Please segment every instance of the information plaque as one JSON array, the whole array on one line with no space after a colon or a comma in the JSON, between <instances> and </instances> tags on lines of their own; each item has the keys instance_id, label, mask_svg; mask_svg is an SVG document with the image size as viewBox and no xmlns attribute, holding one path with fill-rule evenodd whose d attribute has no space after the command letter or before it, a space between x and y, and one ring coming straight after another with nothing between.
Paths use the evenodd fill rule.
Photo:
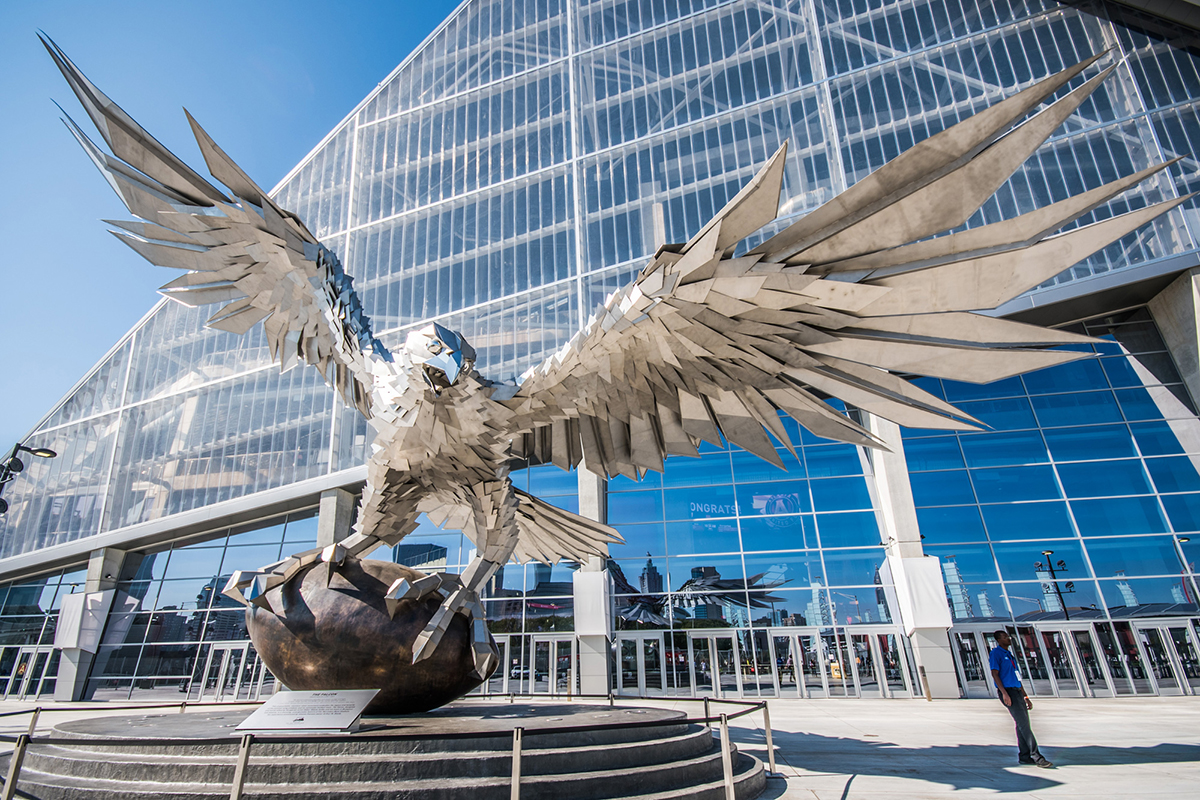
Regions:
<instances>
[{"instance_id":1,"label":"information plaque","mask_svg":"<svg viewBox=\"0 0 1200 800\"><path fill-rule=\"evenodd\" d=\"M363 710L380 690L282 691L275 694L238 726L236 730L245 733L341 733L356 730Z\"/></svg>"}]
</instances>

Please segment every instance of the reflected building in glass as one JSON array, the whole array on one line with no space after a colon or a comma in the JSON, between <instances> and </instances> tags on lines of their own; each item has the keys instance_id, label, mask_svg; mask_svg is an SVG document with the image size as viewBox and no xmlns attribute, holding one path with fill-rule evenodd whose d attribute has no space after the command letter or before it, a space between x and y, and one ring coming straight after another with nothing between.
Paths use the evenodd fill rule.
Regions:
<instances>
[{"instance_id":1,"label":"reflected building in glass","mask_svg":"<svg viewBox=\"0 0 1200 800\"><path fill-rule=\"evenodd\" d=\"M687 241L786 139L789 146L779 225L806 214L912 145L1024 86L1102 50L1117 71L966 225L1005 220L1166 160L1183 158L1158 176L1083 218L1084 223L1200 189L1200 33L1173 20L1111 2L1032 0L467 0L273 191L340 256L387 346L431 320L465 333L489 378L513 378L566 342L607 294L629 280L661 241ZM987 423L980 433L902 430L888 454L824 440L790 427L797 455L781 450L783 471L740 449L702 446L699 459L670 458L664 473L602 483L546 465L515 474L518 486L570 511L603 512L627 542L612 549L604 652L610 653L609 688L621 693L813 697L987 696L989 632L1010 627L1033 693L1054 695L1193 694L1200 690L1200 617L1195 570L1200 556L1200 376L1192 272L1200 262L1200 216L1193 199L996 312L1097 337L1093 358L984 386L921 378L918 384ZM338 537L363 478L371 431L310 369L278 373L259 328L241 337L203 328L208 312L162 301L25 437L60 457L35 461L5 492L12 507L0 522L0 697L246 699L275 688L247 641L241 611L218 593L232 570L257 566ZM484 602L504 657L488 691L579 692L582 659L596 652L595 631L576 621L578 565L508 565L494 577ZM390 557L421 570L459 570L471 557L471 541L425 522ZM91 641L60 634L56 623L73 594L98 597L108 612ZM945 615L940 629L911 624L931 603ZM915 585L899 559L930 559Z\"/></svg>"}]
</instances>

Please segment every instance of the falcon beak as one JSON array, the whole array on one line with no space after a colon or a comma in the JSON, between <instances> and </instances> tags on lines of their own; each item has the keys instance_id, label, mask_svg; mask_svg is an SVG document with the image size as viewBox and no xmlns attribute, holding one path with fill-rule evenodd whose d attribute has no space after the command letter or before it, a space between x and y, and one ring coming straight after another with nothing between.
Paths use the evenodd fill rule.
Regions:
<instances>
[{"instance_id":1,"label":"falcon beak","mask_svg":"<svg viewBox=\"0 0 1200 800\"><path fill-rule=\"evenodd\" d=\"M447 351L427 359L423 364L425 375L436 388L446 388L453 385L463 370L463 360L462 355L456 352Z\"/></svg>"}]
</instances>

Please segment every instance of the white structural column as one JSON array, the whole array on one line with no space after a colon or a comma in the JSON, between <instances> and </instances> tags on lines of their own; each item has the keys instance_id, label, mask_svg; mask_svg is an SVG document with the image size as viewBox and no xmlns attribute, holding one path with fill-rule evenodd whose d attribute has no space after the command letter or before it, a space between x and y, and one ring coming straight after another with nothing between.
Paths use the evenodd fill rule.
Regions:
<instances>
[{"instance_id":1,"label":"white structural column","mask_svg":"<svg viewBox=\"0 0 1200 800\"><path fill-rule=\"evenodd\" d=\"M958 698L960 694L948 632L952 621L939 561L936 557L924 555L899 427L895 423L874 415L864 414L870 431L880 438L889 450L875 450L872 457L882 536L887 549L886 573L890 573L901 621L912 645L920 674L915 678L926 683L929 693L936 698Z\"/></svg>"},{"instance_id":2,"label":"white structural column","mask_svg":"<svg viewBox=\"0 0 1200 800\"><path fill-rule=\"evenodd\" d=\"M75 701L83 699L89 671L111 606L125 556L125 551L112 548L102 548L91 553L83 592L69 596L62 601L54 645L61 650L61 654L54 696L55 701Z\"/></svg>"},{"instance_id":3,"label":"white structural column","mask_svg":"<svg viewBox=\"0 0 1200 800\"><path fill-rule=\"evenodd\" d=\"M318 522L317 545L323 548L340 541L350 535L355 518L356 496L343 488L336 488L322 492L320 499Z\"/></svg>"},{"instance_id":4,"label":"white structural column","mask_svg":"<svg viewBox=\"0 0 1200 800\"><path fill-rule=\"evenodd\" d=\"M591 556L573 576L574 622L578 644L580 681L580 692L584 694L607 694L611 686L611 637L612 629L609 575L606 563L599 557ZM580 466L577 471L579 492L579 514L586 518L601 522L607 522L607 483L605 479Z\"/></svg>"},{"instance_id":5,"label":"white structural column","mask_svg":"<svg viewBox=\"0 0 1200 800\"><path fill-rule=\"evenodd\" d=\"M1192 398L1200 398L1200 294L1200 268L1194 268L1182 274L1165 289L1151 300L1148 307Z\"/></svg>"}]
</instances>

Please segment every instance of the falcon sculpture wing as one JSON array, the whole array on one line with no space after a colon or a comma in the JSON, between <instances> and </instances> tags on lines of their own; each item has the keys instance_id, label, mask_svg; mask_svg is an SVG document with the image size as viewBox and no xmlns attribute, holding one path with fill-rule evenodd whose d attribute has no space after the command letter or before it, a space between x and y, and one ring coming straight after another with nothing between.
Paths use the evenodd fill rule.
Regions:
<instances>
[{"instance_id":1,"label":"falcon sculpture wing","mask_svg":"<svg viewBox=\"0 0 1200 800\"><path fill-rule=\"evenodd\" d=\"M375 338L351 282L334 253L325 248L295 215L280 208L213 141L189 113L188 119L212 175L234 195L231 199L170 152L89 81L50 39L38 35L115 157L102 152L67 115L64 122L138 221L108 221L119 239L155 265L183 270L185 274L161 287L160 293L191 307L222 303L206 326L242 335L258 322L263 322L272 355L286 369L301 361L316 366L348 403L370 418L374 362L392 362L391 354Z\"/></svg>"},{"instance_id":2,"label":"falcon sculpture wing","mask_svg":"<svg viewBox=\"0 0 1200 800\"><path fill-rule=\"evenodd\" d=\"M907 427L977 430L979 421L900 376L915 375L983 383L1085 357L1088 353L1046 348L1092 341L1085 337L974 313L1000 306L1186 200L1180 197L1054 235L1068 224L1172 163L1168 162L1006 221L930 238L962 225L1113 71L1111 66L1018 125L1019 121L1095 62L1098 55L1031 86L914 146L829 202L752 248L739 247L743 240L775 219L784 171L786 143L727 205L686 244L661 246L633 282L611 295L583 329L553 356L526 373L511 401L514 451L523 457L637 478L647 470L661 471L667 455L696 456L699 441L721 446L723 438L782 467L768 432L790 450L793 446L780 419L781 411L818 436L869 446L881 444L868 430L820 399L829 396Z\"/></svg>"}]
</instances>

